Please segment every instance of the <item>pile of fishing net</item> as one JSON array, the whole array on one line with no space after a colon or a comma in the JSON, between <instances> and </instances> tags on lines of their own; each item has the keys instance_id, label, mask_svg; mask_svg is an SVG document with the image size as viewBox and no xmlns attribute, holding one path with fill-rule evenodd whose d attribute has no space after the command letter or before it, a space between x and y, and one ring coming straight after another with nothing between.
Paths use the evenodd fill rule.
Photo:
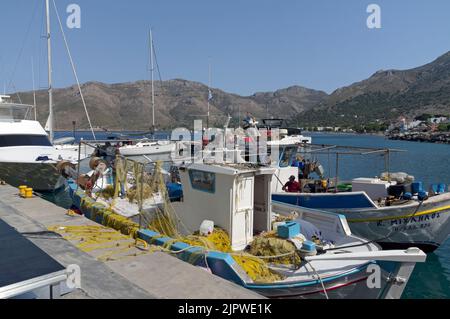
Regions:
<instances>
[{"instance_id":1,"label":"pile of fishing net","mask_svg":"<svg viewBox=\"0 0 450 319\"><path fill-rule=\"evenodd\" d=\"M275 264L296 265L301 264L301 259L297 253L297 250L294 244L286 240L270 236L265 237L256 237L250 246L248 251L251 255L264 258L268 262Z\"/></svg>"}]
</instances>

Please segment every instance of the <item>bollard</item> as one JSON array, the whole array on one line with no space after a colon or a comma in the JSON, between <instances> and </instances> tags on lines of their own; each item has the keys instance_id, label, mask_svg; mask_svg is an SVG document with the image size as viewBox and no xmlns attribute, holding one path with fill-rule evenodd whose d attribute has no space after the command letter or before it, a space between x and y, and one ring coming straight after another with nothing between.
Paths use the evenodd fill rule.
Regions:
<instances>
[{"instance_id":1,"label":"bollard","mask_svg":"<svg viewBox=\"0 0 450 319\"><path fill-rule=\"evenodd\" d=\"M27 188L26 190L26 194L25 198L29 199L32 198L33 198L33 189L31 188Z\"/></svg>"},{"instance_id":2,"label":"bollard","mask_svg":"<svg viewBox=\"0 0 450 319\"><path fill-rule=\"evenodd\" d=\"M20 196L24 198L26 197L26 189L29 187L25 186L19 186Z\"/></svg>"}]
</instances>

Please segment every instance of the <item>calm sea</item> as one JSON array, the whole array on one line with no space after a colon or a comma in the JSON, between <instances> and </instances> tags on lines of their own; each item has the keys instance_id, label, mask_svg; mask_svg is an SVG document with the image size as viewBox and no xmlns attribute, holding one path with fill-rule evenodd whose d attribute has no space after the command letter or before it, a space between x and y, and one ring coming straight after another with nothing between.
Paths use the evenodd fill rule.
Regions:
<instances>
[{"instance_id":1,"label":"calm sea","mask_svg":"<svg viewBox=\"0 0 450 319\"><path fill-rule=\"evenodd\" d=\"M365 147L400 149L407 152L395 153L391 155L391 172L405 172L416 177L417 181L422 181L427 185L442 183L450 185L450 145L427 144L399 141L390 141L381 136L359 135L329 134L313 134L313 144L324 144ZM405 292L404 298L414 299L423 298L445 298L450 299L450 239L437 251L429 256L426 264L418 264ZM341 179L348 180L357 177L373 177L378 176L385 171L385 162L384 157L371 155L363 157L343 157L340 161L339 175ZM324 156L320 159L330 177L335 177L335 159ZM60 194L54 201L63 206L70 205L70 198L65 194ZM90 139L89 133L77 133L76 138ZM111 133L100 133L97 138L104 139L111 135ZM58 133L57 138L71 136L71 133ZM164 138L164 134L162 134L156 138Z\"/></svg>"}]
</instances>

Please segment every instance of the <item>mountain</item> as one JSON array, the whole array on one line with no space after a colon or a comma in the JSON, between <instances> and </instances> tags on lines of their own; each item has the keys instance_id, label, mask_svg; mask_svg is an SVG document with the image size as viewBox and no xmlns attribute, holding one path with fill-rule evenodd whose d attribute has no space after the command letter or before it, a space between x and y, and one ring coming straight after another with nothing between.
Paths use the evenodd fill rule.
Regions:
<instances>
[{"instance_id":1,"label":"mountain","mask_svg":"<svg viewBox=\"0 0 450 319\"><path fill-rule=\"evenodd\" d=\"M450 115L450 51L429 64L409 70L396 70L378 71L368 79L337 90L330 95L323 92L296 86L274 92L257 93L251 96L241 96L214 89L211 105L211 125L222 126L228 115L233 116L235 125L248 111L258 118L274 117L289 120L292 124L307 126L353 126L392 122L401 116L412 117L424 114L436 114ZM149 130L152 121L151 100L151 86L149 81L138 81L131 83L107 84L96 82L87 82L82 88L94 126L114 130ZM195 119L206 119L208 99L208 88L203 84L185 80L178 79L156 83L156 120L158 128L164 129L181 126L192 127ZM73 86L65 89L56 89L54 94L56 129L72 129L72 121L76 121L78 129L87 129L88 125L77 87ZM46 91L38 91L37 95L39 119L44 124L48 116L48 99ZM19 93L22 102L31 104L33 100L32 92Z\"/></svg>"},{"instance_id":2,"label":"mountain","mask_svg":"<svg viewBox=\"0 0 450 319\"><path fill-rule=\"evenodd\" d=\"M324 102L320 103L313 108L299 115L298 120L305 125L338 125L365 124L376 121L381 122L389 122L401 116L412 117L423 114L439 114L450 115L450 51L429 64L409 70L396 70L378 71L368 79L337 90L330 95Z\"/></svg>"},{"instance_id":3,"label":"mountain","mask_svg":"<svg viewBox=\"0 0 450 319\"><path fill-rule=\"evenodd\" d=\"M106 128L110 130L148 130L151 126L152 121L151 98L151 83L147 81L139 81L131 83L107 84L96 82L88 82L82 86L82 90L92 122L94 127ZM246 112L251 112L256 118L266 118L269 111L269 116L290 119L324 101L329 96L324 92L318 91L296 86L275 92L260 93L246 97L228 93L217 89L212 90L213 96L211 103L211 120L214 125L222 126L229 114L237 121L245 116ZM200 83L177 79L169 81L155 83L156 99L156 119L157 127L163 129L181 126L192 127L194 120L200 118L206 120L208 92L208 87ZM54 90L54 102L56 129L72 129L72 121L77 121L77 129L87 129L88 125L79 93L76 85L68 88ZM48 116L48 91L37 91L38 117L41 123L45 123ZM32 104L33 98L32 92L18 93L23 103ZM18 100L16 93L13 97Z\"/></svg>"}]
</instances>

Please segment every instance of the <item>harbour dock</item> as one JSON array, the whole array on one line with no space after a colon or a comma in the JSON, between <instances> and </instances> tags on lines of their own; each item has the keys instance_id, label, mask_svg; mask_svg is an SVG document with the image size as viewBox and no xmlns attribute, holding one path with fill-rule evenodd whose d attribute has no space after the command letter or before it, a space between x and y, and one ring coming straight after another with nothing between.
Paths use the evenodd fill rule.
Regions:
<instances>
[{"instance_id":1,"label":"harbour dock","mask_svg":"<svg viewBox=\"0 0 450 319\"><path fill-rule=\"evenodd\" d=\"M262 296L229 282L162 252L144 252L138 248L129 246L126 257L105 259L99 258L98 251L84 252L77 248L78 241L74 239L62 237L47 231L52 227L97 227L100 226L82 216L69 214L63 209L39 197L35 197L31 199L22 199L18 194L18 190L8 185L2 185L0 189L0 219L15 229L55 260L65 267L76 264L81 268L81 288L62 297L66 299L262 299ZM119 238L116 243L112 242L110 247L118 246L131 239ZM101 254L107 253L108 248Z\"/></svg>"}]
</instances>

